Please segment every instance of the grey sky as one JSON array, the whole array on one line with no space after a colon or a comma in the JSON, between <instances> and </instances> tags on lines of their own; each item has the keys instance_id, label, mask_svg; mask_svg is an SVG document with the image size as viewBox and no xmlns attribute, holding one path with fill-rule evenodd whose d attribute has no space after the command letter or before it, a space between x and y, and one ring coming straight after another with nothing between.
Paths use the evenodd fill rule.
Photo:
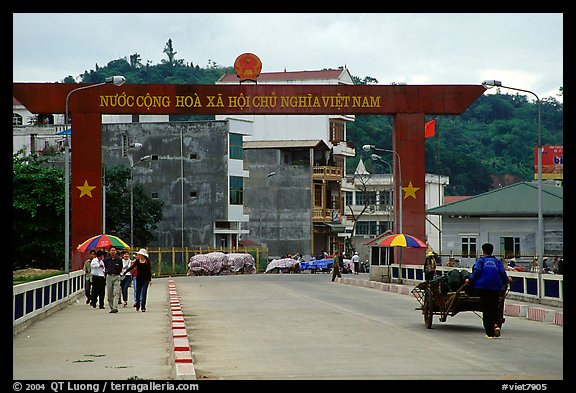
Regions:
<instances>
[{"instance_id":1,"label":"grey sky","mask_svg":"<svg viewBox=\"0 0 576 393\"><path fill-rule=\"evenodd\" d=\"M506 13L497 14L419 13L413 14L385 13L287 13L265 14L234 13L226 14L215 13L151 14L142 13L108 14L37 14L13 14L13 82L58 82L70 74L74 77L119 58L126 58L135 53L140 54L143 63L157 64L167 58L163 51L168 39L172 40L177 59L204 67L211 61L223 66L232 66L237 56L246 52L254 53L262 60L264 72L313 70L346 66L355 77L375 77L380 84L403 82L410 84L479 84L486 79L498 79L505 85L533 91L542 98L552 96L561 101L556 95L563 84L563 15L547 13L538 14Z\"/></svg>"}]
</instances>

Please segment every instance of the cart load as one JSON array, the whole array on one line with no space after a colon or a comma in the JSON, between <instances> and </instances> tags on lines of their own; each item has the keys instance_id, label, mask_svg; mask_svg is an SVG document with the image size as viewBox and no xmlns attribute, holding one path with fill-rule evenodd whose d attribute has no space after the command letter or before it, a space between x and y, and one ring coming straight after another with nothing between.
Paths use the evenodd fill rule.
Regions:
<instances>
[{"instance_id":1,"label":"cart load","mask_svg":"<svg viewBox=\"0 0 576 393\"><path fill-rule=\"evenodd\" d=\"M251 254L245 253L233 253L227 254L220 252L213 252L205 254L199 254L195 255L190 258L188 275L221 275L233 273L247 273L251 274L256 272L254 258Z\"/></svg>"},{"instance_id":2,"label":"cart load","mask_svg":"<svg viewBox=\"0 0 576 393\"><path fill-rule=\"evenodd\" d=\"M300 270L305 271L310 271L311 273L322 272L329 272L333 265L333 259L329 258L322 259L310 259L310 261L304 261L300 262Z\"/></svg>"},{"instance_id":3,"label":"cart load","mask_svg":"<svg viewBox=\"0 0 576 393\"><path fill-rule=\"evenodd\" d=\"M276 272L287 272L297 270L299 262L297 260L290 258L277 258L279 259L274 259L268 264L266 268L265 273Z\"/></svg>"}]
</instances>

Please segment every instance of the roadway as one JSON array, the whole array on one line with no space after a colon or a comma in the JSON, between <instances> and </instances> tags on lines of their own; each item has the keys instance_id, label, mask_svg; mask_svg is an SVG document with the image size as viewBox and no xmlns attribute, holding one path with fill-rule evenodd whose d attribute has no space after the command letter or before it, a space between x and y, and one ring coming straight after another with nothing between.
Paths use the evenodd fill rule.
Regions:
<instances>
[{"instance_id":1,"label":"roadway","mask_svg":"<svg viewBox=\"0 0 576 393\"><path fill-rule=\"evenodd\" d=\"M462 312L442 323L435 316L432 329L426 329L415 297L353 285L332 283L330 274L272 274L177 277L173 279L183 311L197 380L204 380L533 380L563 380L563 327L516 317L507 317L499 339L485 339L480 317L472 312ZM34 324L13 338L13 380L124 380L131 378L170 380L172 371L168 361L170 326L167 278L153 280L146 313L121 308L117 315L93 308L80 301Z\"/></svg>"}]
</instances>

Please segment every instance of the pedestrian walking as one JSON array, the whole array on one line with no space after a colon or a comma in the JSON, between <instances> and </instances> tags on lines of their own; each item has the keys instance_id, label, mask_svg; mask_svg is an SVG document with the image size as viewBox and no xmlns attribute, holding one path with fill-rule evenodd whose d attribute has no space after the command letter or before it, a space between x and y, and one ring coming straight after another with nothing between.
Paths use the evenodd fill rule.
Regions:
<instances>
[{"instance_id":1,"label":"pedestrian walking","mask_svg":"<svg viewBox=\"0 0 576 393\"><path fill-rule=\"evenodd\" d=\"M123 304L124 308L126 308L128 303L128 291L132 283L132 272L125 272L131 266L133 261L130 258L130 254L127 250L122 253L122 262L123 268L122 272L123 273L121 280L121 288Z\"/></svg>"},{"instance_id":2,"label":"pedestrian walking","mask_svg":"<svg viewBox=\"0 0 576 393\"><path fill-rule=\"evenodd\" d=\"M501 333L502 313L500 302L500 298L511 280L507 275L502 261L492 255L494 247L491 243L484 243L482 246L483 255L476 260L470 275L465 281L465 285L471 285L477 292L481 300L483 311L483 325L487 338L499 337Z\"/></svg>"},{"instance_id":3,"label":"pedestrian walking","mask_svg":"<svg viewBox=\"0 0 576 393\"><path fill-rule=\"evenodd\" d=\"M360 258L358 254L358 252L355 252L352 258L352 260L354 268L354 274L359 274L360 266Z\"/></svg>"},{"instance_id":4,"label":"pedestrian walking","mask_svg":"<svg viewBox=\"0 0 576 393\"><path fill-rule=\"evenodd\" d=\"M92 280L91 295L92 297L91 306L96 309L96 304L98 301L100 309L104 309L104 301L106 282L104 270L104 265L103 261L104 255L104 251L98 250L96 253L96 257L92 260L91 265L91 272Z\"/></svg>"},{"instance_id":5,"label":"pedestrian walking","mask_svg":"<svg viewBox=\"0 0 576 393\"><path fill-rule=\"evenodd\" d=\"M89 258L85 261L83 271L84 269L85 283L85 288L86 304L90 304L91 300L91 292L92 278L91 265L92 261L96 256L96 249L91 249L89 253Z\"/></svg>"},{"instance_id":6,"label":"pedestrian walking","mask_svg":"<svg viewBox=\"0 0 576 393\"><path fill-rule=\"evenodd\" d=\"M117 307L121 300L121 279L120 274L123 268L122 261L115 246L110 246L109 251L110 255L104 258L104 262L106 278L106 284L107 298L110 309L109 313L117 313L118 309Z\"/></svg>"},{"instance_id":7,"label":"pedestrian walking","mask_svg":"<svg viewBox=\"0 0 576 393\"><path fill-rule=\"evenodd\" d=\"M334 282L336 277L342 278L341 277L340 255L340 251L336 251L336 252L333 258L333 267L332 282Z\"/></svg>"},{"instance_id":8,"label":"pedestrian walking","mask_svg":"<svg viewBox=\"0 0 576 393\"><path fill-rule=\"evenodd\" d=\"M136 254L137 259L134 264L127 269L126 273L134 269L138 269L137 282L136 280L135 307L138 312L141 308L142 313L146 311L146 304L148 287L151 285L152 273L150 260L146 249L140 249Z\"/></svg>"}]
</instances>

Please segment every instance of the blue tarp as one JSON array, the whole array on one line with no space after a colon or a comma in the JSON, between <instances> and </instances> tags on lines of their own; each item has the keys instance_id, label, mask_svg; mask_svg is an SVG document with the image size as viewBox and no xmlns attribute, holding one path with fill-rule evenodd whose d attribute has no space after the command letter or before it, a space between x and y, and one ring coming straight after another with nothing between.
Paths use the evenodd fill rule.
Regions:
<instances>
[{"instance_id":1,"label":"blue tarp","mask_svg":"<svg viewBox=\"0 0 576 393\"><path fill-rule=\"evenodd\" d=\"M57 135L71 135L71 128L68 128L70 129L58 131L56 134Z\"/></svg>"}]
</instances>

